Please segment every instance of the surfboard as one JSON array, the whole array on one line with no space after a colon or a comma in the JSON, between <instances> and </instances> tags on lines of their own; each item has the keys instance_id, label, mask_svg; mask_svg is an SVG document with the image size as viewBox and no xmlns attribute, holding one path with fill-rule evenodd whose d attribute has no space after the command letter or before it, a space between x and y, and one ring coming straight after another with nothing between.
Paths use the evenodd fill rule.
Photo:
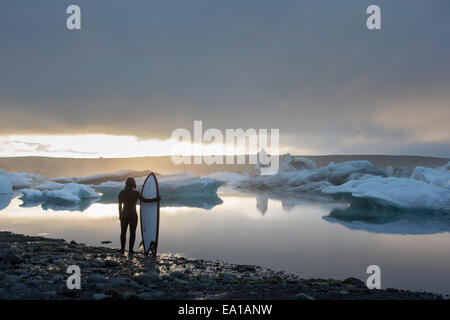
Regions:
<instances>
[{"instance_id":1,"label":"surfboard","mask_svg":"<svg viewBox=\"0 0 450 320\"><path fill-rule=\"evenodd\" d=\"M160 205L159 201L153 202L147 202L140 201L140 220L142 240L144 251L146 255L150 252L154 255L157 254L159 230L160 210ZM146 179L142 187L141 194L144 198L151 199L159 196L159 188L157 179L154 173L150 173Z\"/></svg>"}]
</instances>

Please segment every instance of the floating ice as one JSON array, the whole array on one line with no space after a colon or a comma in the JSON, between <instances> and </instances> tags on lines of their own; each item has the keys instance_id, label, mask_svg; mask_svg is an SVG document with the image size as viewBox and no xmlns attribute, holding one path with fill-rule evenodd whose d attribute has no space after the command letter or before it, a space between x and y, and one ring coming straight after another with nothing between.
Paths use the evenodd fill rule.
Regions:
<instances>
[{"instance_id":1,"label":"floating ice","mask_svg":"<svg viewBox=\"0 0 450 320\"><path fill-rule=\"evenodd\" d=\"M294 170L296 166L285 166L286 170L289 168L294 171L282 171L274 175L266 176L259 176L252 178L244 179L235 185L239 188L253 190L275 190L291 192L316 192L327 186L345 183L351 175L356 173L365 174L383 174L384 172L373 168L372 164L368 161L364 160L358 161L349 161L335 164L333 163L318 169L310 169ZM296 163L309 163L304 161L300 161Z\"/></svg>"},{"instance_id":2,"label":"floating ice","mask_svg":"<svg viewBox=\"0 0 450 320\"><path fill-rule=\"evenodd\" d=\"M392 207L410 209L417 209L445 211L450 211L450 192L446 189L438 187L435 185L424 182L411 179L390 177L389 178L377 177L373 177L368 179L356 180L350 181L338 186L330 186L322 189L322 192L328 194L349 194L355 198L367 199L368 201L372 201L378 205Z\"/></svg>"},{"instance_id":3,"label":"floating ice","mask_svg":"<svg viewBox=\"0 0 450 320\"><path fill-rule=\"evenodd\" d=\"M2 176L0 176L0 210L2 210L8 206L10 202L12 193L12 188L10 183L9 180Z\"/></svg>"},{"instance_id":4,"label":"floating ice","mask_svg":"<svg viewBox=\"0 0 450 320\"><path fill-rule=\"evenodd\" d=\"M450 171L450 160L447 164L441 167L437 168L437 170L442 171Z\"/></svg>"},{"instance_id":5,"label":"floating ice","mask_svg":"<svg viewBox=\"0 0 450 320\"><path fill-rule=\"evenodd\" d=\"M173 198L184 197L201 196L205 196L217 193L217 189L222 185L223 182L206 177L195 180L182 182L163 182L159 183L161 197L169 197Z\"/></svg>"},{"instance_id":6,"label":"floating ice","mask_svg":"<svg viewBox=\"0 0 450 320\"><path fill-rule=\"evenodd\" d=\"M70 183L58 190L45 190L41 191L32 189L25 189L21 190L22 194L23 194L22 199L25 202L39 202L46 203L69 204L76 204L80 203L85 200L91 199L95 199L101 197L101 196L88 186L74 183Z\"/></svg>"},{"instance_id":7,"label":"floating ice","mask_svg":"<svg viewBox=\"0 0 450 320\"><path fill-rule=\"evenodd\" d=\"M4 170L0 170L0 176L2 176L9 180L10 183L13 189L28 188L32 186L37 183L39 183L45 181L40 175L36 174L31 174L23 172L21 173L13 173L5 172Z\"/></svg>"},{"instance_id":8,"label":"floating ice","mask_svg":"<svg viewBox=\"0 0 450 320\"><path fill-rule=\"evenodd\" d=\"M450 171L446 170L445 167L446 166L436 169L429 168L417 166L411 174L410 178L413 179L426 182L440 187L445 188L450 190Z\"/></svg>"},{"instance_id":9,"label":"floating ice","mask_svg":"<svg viewBox=\"0 0 450 320\"><path fill-rule=\"evenodd\" d=\"M249 178L248 176L236 173L226 172L216 172L209 174L208 177L215 180L221 181L224 185L234 187L241 185L243 182L248 180Z\"/></svg>"},{"instance_id":10,"label":"floating ice","mask_svg":"<svg viewBox=\"0 0 450 320\"><path fill-rule=\"evenodd\" d=\"M294 157L287 153L284 157L283 161L280 166L279 171L279 172L288 171L296 171L308 169L315 169L317 168L317 164L312 160L302 157Z\"/></svg>"},{"instance_id":11,"label":"floating ice","mask_svg":"<svg viewBox=\"0 0 450 320\"><path fill-rule=\"evenodd\" d=\"M37 185L35 188L41 191L46 190L58 190L64 187L66 185L64 184L51 181L45 183Z\"/></svg>"},{"instance_id":12,"label":"floating ice","mask_svg":"<svg viewBox=\"0 0 450 320\"><path fill-rule=\"evenodd\" d=\"M12 187L10 182L6 177L2 176L0 176L0 194L11 194L12 192Z\"/></svg>"}]
</instances>

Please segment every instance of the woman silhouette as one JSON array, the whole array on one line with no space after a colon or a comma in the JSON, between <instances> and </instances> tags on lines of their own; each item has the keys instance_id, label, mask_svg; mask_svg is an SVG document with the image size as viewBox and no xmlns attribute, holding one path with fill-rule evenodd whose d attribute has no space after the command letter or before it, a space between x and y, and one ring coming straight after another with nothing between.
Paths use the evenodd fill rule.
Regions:
<instances>
[{"instance_id":1,"label":"woman silhouette","mask_svg":"<svg viewBox=\"0 0 450 320\"><path fill-rule=\"evenodd\" d=\"M136 205L138 200L145 202L150 202L159 201L160 197L152 199L147 199L142 196L139 191L136 190L136 183L134 178L130 177L126 180L125 188L119 193L119 215L121 226L121 235L120 233L121 247L120 252L125 253L126 234L129 224L130 228L129 249L129 253L132 254L134 253L134 247L136 231L138 221L138 217L136 209Z\"/></svg>"}]
</instances>

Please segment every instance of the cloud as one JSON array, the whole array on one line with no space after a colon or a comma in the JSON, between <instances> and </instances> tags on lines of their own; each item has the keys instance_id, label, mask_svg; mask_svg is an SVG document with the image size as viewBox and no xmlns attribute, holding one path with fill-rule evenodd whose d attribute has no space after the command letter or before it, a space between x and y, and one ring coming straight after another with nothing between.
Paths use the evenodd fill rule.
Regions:
<instances>
[{"instance_id":1,"label":"cloud","mask_svg":"<svg viewBox=\"0 0 450 320\"><path fill-rule=\"evenodd\" d=\"M449 100L450 74L450 42L442 40L450 37L449 1L409 1L407 6L401 2L377 1L382 9L382 30L372 32L365 28L365 11L370 1L323 2L301 1L228 1L214 2L203 0L181 1L135 1L133 7L121 1L78 1L82 11L82 30L73 32L65 29L65 3L57 1L24 5L14 0L3 0L0 6L0 36L2 43L0 54L0 135L15 134L76 134L99 133L118 135L133 135L141 139L167 139L175 128L191 128L193 120L203 120L205 126L219 128L279 128L285 139L282 143L293 150L318 150L359 153L377 142L381 153L401 147L413 152L418 144L446 145L450 140L444 128L448 114L443 109Z\"/></svg>"}]
</instances>

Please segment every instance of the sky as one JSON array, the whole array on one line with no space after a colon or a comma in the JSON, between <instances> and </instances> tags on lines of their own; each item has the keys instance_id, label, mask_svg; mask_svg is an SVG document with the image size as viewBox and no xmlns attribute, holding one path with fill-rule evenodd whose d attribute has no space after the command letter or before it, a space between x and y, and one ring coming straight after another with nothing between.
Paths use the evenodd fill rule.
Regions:
<instances>
[{"instance_id":1,"label":"sky","mask_svg":"<svg viewBox=\"0 0 450 320\"><path fill-rule=\"evenodd\" d=\"M202 120L204 128L233 129L280 129L280 151L296 154L394 154L450 157L450 2L446 0L377 1L351 0L345 1L277 0L198 0L130 1L1 0L0 8L0 156L33 155L84 157L166 155L172 145L171 134L177 128L193 129L193 120ZM66 27L66 7L75 3L81 7L81 30L69 31ZM373 3L381 7L381 30L368 30L366 8Z\"/></svg>"}]
</instances>

